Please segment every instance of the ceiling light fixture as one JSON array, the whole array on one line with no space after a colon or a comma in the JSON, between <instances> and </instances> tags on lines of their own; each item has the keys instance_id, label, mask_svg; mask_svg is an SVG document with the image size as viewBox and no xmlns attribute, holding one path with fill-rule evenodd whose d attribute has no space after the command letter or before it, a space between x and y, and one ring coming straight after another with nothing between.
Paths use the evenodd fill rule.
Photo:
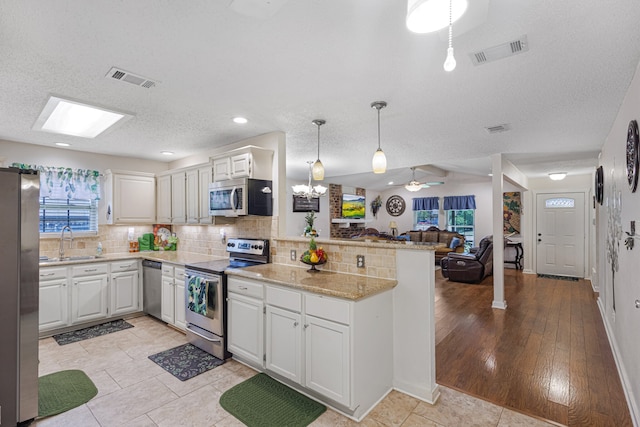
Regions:
<instances>
[{"instance_id":1,"label":"ceiling light fixture","mask_svg":"<svg viewBox=\"0 0 640 427\"><path fill-rule=\"evenodd\" d=\"M249 121L246 118L242 117L234 117L233 120L234 123L239 124L245 124Z\"/></svg>"},{"instance_id":2,"label":"ceiling light fixture","mask_svg":"<svg viewBox=\"0 0 640 427\"><path fill-rule=\"evenodd\" d=\"M303 184L296 185L292 186L293 193L295 196L304 197L308 200L326 195L327 188L321 185L311 186L312 174L312 167L313 161L307 161L309 168L309 177L307 185Z\"/></svg>"},{"instance_id":3,"label":"ceiling light fixture","mask_svg":"<svg viewBox=\"0 0 640 427\"><path fill-rule=\"evenodd\" d=\"M36 121L32 129L42 131L88 138L94 138L104 132L108 129L113 127L116 123L121 124L133 117L133 115L126 113L95 106L80 102L54 96L50 96L45 106Z\"/></svg>"},{"instance_id":4,"label":"ceiling light fixture","mask_svg":"<svg viewBox=\"0 0 640 427\"><path fill-rule=\"evenodd\" d=\"M408 0L407 14L406 19L406 25L409 30L416 33L425 33L434 32L446 27L451 21L456 22L466 11L468 4L467 0L453 0L451 20L448 15L450 4L449 0Z\"/></svg>"},{"instance_id":5,"label":"ceiling light fixture","mask_svg":"<svg viewBox=\"0 0 640 427\"><path fill-rule=\"evenodd\" d=\"M549 178L552 180L556 181L563 180L567 175L567 173L565 172L556 172L554 173L549 173Z\"/></svg>"},{"instance_id":6,"label":"ceiling light fixture","mask_svg":"<svg viewBox=\"0 0 640 427\"><path fill-rule=\"evenodd\" d=\"M168 151L161 151L161 154L166 156L170 156L174 155L174 152Z\"/></svg>"},{"instance_id":7,"label":"ceiling light fixture","mask_svg":"<svg viewBox=\"0 0 640 427\"><path fill-rule=\"evenodd\" d=\"M386 157L380 146L380 110L386 107L387 103L384 101L376 101L371 104L371 107L377 109L378 119L378 148L374 154L372 161L373 172L377 174L385 173L387 164Z\"/></svg>"},{"instance_id":8,"label":"ceiling light fixture","mask_svg":"<svg viewBox=\"0 0 640 427\"><path fill-rule=\"evenodd\" d=\"M407 184L404 187L406 190L412 192L416 192L424 188L422 184L415 180L415 167L412 167L411 169L413 173L412 176L412 180Z\"/></svg>"},{"instance_id":9,"label":"ceiling light fixture","mask_svg":"<svg viewBox=\"0 0 640 427\"><path fill-rule=\"evenodd\" d=\"M313 166L312 170L313 180L320 181L324 179L324 175L325 171L322 163L319 156L320 136L320 126L324 125L327 122L324 120L317 119L312 121L313 124L317 125L318 129L317 144L317 159Z\"/></svg>"},{"instance_id":10,"label":"ceiling light fixture","mask_svg":"<svg viewBox=\"0 0 640 427\"><path fill-rule=\"evenodd\" d=\"M453 5L452 7L453 0L449 0L449 31L447 55L446 59L443 65L444 70L448 72L453 71L456 66L456 61L454 57L454 50L452 46L452 11Z\"/></svg>"},{"instance_id":11,"label":"ceiling light fixture","mask_svg":"<svg viewBox=\"0 0 640 427\"><path fill-rule=\"evenodd\" d=\"M55 145L62 147L68 147L72 144L61 142L56 142Z\"/></svg>"}]
</instances>

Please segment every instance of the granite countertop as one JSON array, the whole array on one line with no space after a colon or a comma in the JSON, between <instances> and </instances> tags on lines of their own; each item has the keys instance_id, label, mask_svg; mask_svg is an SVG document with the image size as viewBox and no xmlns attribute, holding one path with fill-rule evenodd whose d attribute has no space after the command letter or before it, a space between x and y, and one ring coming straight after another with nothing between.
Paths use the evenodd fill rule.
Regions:
<instances>
[{"instance_id":1,"label":"granite countertop","mask_svg":"<svg viewBox=\"0 0 640 427\"><path fill-rule=\"evenodd\" d=\"M377 239L374 237L361 237L354 239L341 239L315 238L316 243L321 244L328 244L350 246L369 247L391 249L431 250L432 251L439 247L446 246L444 243L426 242L397 241L382 239ZM308 243L310 239L307 237L279 237L272 240L286 242L301 242Z\"/></svg>"},{"instance_id":2,"label":"granite countertop","mask_svg":"<svg viewBox=\"0 0 640 427\"><path fill-rule=\"evenodd\" d=\"M102 262L106 262L131 259L145 259L155 261L171 263L183 265L198 262L203 262L221 259L225 259L222 257L213 256L196 253L175 251L143 251L130 253L126 252L109 254L104 255L87 259L69 259L61 261L40 261L39 266L43 267L60 266L74 264Z\"/></svg>"},{"instance_id":3,"label":"granite countertop","mask_svg":"<svg viewBox=\"0 0 640 427\"><path fill-rule=\"evenodd\" d=\"M357 300L392 289L398 284L395 280L326 271L320 271L313 273L306 272L308 268L295 267L282 264L265 264L238 269L229 269L225 272L230 275L248 278L320 294L352 300Z\"/></svg>"}]
</instances>

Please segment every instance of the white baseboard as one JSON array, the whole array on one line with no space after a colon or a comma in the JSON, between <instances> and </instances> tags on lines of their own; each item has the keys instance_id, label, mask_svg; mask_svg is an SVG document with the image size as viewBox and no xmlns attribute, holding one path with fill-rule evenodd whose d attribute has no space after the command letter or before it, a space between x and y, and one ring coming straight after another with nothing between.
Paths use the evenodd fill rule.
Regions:
<instances>
[{"instance_id":1,"label":"white baseboard","mask_svg":"<svg viewBox=\"0 0 640 427\"><path fill-rule=\"evenodd\" d=\"M597 298L597 303L610 345L621 382L634 427L640 427L640 413L639 409L636 405L629 379L620 355L618 345L610 325L607 319L605 310L602 304L601 298Z\"/></svg>"}]
</instances>

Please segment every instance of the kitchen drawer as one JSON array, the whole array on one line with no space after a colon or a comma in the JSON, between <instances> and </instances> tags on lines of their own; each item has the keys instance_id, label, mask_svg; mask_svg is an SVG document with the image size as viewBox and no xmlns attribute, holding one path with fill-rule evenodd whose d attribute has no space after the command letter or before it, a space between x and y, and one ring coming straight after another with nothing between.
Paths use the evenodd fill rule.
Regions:
<instances>
[{"instance_id":1,"label":"kitchen drawer","mask_svg":"<svg viewBox=\"0 0 640 427\"><path fill-rule=\"evenodd\" d=\"M139 262L136 258L136 260L120 261L111 263L111 273L115 273L123 271L128 271L137 270L138 268Z\"/></svg>"},{"instance_id":2,"label":"kitchen drawer","mask_svg":"<svg viewBox=\"0 0 640 427\"><path fill-rule=\"evenodd\" d=\"M162 275L167 276L173 276L174 274L174 266L169 264L163 263L162 264Z\"/></svg>"},{"instance_id":3,"label":"kitchen drawer","mask_svg":"<svg viewBox=\"0 0 640 427\"><path fill-rule=\"evenodd\" d=\"M72 273L72 277L77 277L98 275L107 274L108 272L108 264L104 263L85 263L87 264L77 265L71 268Z\"/></svg>"},{"instance_id":4,"label":"kitchen drawer","mask_svg":"<svg viewBox=\"0 0 640 427\"><path fill-rule=\"evenodd\" d=\"M233 277L229 277L228 282L228 292L240 294L263 300L263 284L261 283L237 278Z\"/></svg>"},{"instance_id":5,"label":"kitchen drawer","mask_svg":"<svg viewBox=\"0 0 640 427\"><path fill-rule=\"evenodd\" d=\"M316 295L305 295L305 308L306 314L341 323L348 325L350 324L350 306L349 302L340 300L333 298Z\"/></svg>"},{"instance_id":6,"label":"kitchen drawer","mask_svg":"<svg viewBox=\"0 0 640 427\"><path fill-rule=\"evenodd\" d=\"M39 273L39 280L42 281L51 280L55 279L66 278L67 272L67 267L56 267L54 268L40 268Z\"/></svg>"},{"instance_id":7,"label":"kitchen drawer","mask_svg":"<svg viewBox=\"0 0 640 427\"><path fill-rule=\"evenodd\" d=\"M174 269L174 276L176 281L185 281L186 276L185 269L186 268L176 266Z\"/></svg>"},{"instance_id":8,"label":"kitchen drawer","mask_svg":"<svg viewBox=\"0 0 640 427\"><path fill-rule=\"evenodd\" d=\"M297 312L301 312L302 302L302 295L298 292L279 288L271 286L266 286L266 303L270 305L279 307Z\"/></svg>"}]
</instances>

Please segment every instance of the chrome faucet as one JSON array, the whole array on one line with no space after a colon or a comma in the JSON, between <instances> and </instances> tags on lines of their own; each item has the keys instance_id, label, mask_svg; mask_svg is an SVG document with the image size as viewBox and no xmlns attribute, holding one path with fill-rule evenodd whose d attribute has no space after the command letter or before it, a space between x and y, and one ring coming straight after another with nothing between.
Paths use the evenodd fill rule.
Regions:
<instances>
[{"instance_id":1,"label":"chrome faucet","mask_svg":"<svg viewBox=\"0 0 640 427\"><path fill-rule=\"evenodd\" d=\"M60 240L59 255L59 259L65 258L64 257L64 241L67 240L69 241L69 246L70 250L72 248L73 238L73 232L70 226L66 225L62 228L61 233ZM65 231L69 230L70 235L69 237L65 239Z\"/></svg>"}]
</instances>

